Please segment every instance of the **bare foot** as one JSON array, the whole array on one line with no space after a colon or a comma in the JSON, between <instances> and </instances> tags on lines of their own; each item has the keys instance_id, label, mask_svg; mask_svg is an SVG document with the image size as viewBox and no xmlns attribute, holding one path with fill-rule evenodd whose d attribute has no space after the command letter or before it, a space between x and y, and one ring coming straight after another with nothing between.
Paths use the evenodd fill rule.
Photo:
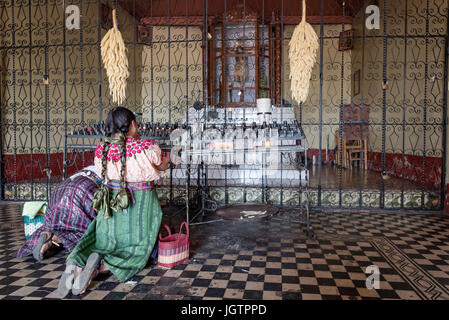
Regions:
<instances>
[{"instance_id":1,"label":"bare foot","mask_svg":"<svg viewBox=\"0 0 449 320\"><path fill-rule=\"evenodd\" d=\"M101 264L99 270L98 269L99 273L105 273L109 272L109 271L105 265L103 264Z\"/></svg>"},{"instance_id":2,"label":"bare foot","mask_svg":"<svg viewBox=\"0 0 449 320\"><path fill-rule=\"evenodd\" d=\"M60 244L58 245L62 244L61 240L55 235L53 235L52 242L57 245Z\"/></svg>"},{"instance_id":3,"label":"bare foot","mask_svg":"<svg viewBox=\"0 0 449 320\"><path fill-rule=\"evenodd\" d=\"M41 254L43 254L51 247L52 243L51 241L50 241L46 243L42 246L41 250ZM51 237L52 233L50 232L46 232L46 240L47 240ZM55 237L54 235L53 238Z\"/></svg>"},{"instance_id":4,"label":"bare foot","mask_svg":"<svg viewBox=\"0 0 449 320\"><path fill-rule=\"evenodd\" d=\"M62 244L60 240L57 236L53 234L52 240L44 244L41 249L41 253L42 255L54 244L58 246L59 246ZM51 237L52 233L52 232L48 231L50 232L46 232L46 238L47 240Z\"/></svg>"},{"instance_id":5,"label":"bare foot","mask_svg":"<svg viewBox=\"0 0 449 320\"><path fill-rule=\"evenodd\" d=\"M89 286L90 286L91 282L99 273L99 271L98 270L94 270L92 273L92 275L91 279L88 283L87 288L80 293L80 295L84 294Z\"/></svg>"},{"instance_id":6,"label":"bare foot","mask_svg":"<svg viewBox=\"0 0 449 320\"><path fill-rule=\"evenodd\" d=\"M81 273L83 269L81 267L77 266L75 270L74 277L75 278Z\"/></svg>"}]
</instances>

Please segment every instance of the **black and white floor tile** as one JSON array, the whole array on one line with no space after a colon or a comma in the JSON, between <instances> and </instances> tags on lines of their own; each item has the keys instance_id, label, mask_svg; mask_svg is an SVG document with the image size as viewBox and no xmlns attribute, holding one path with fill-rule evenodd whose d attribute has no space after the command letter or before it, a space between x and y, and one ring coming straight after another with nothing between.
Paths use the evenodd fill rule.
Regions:
<instances>
[{"instance_id":1,"label":"black and white floor tile","mask_svg":"<svg viewBox=\"0 0 449 320\"><path fill-rule=\"evenodd\" d=\"M404 212L385 212L363 211L341 212L333 210L312 213L312 225L316 237L310 238L306 236L294 210L282 209L279 214L266 220L229 220L192 226L190 232L190 260L171 269L165 269L151 263L127 283L121 283L111 273L98 276L83 296L69 296L65 299L102 300L173 300L230 299L297 300L322 299L340 300L383 299L432 300L449 299L449 216L442 214L415 214ZM0 300L15 299L32 300L59 299L56 289L65 264L66 253L62 252L39 263L32 258L15 258L14 254L20 247L25 238L21 213L21 204L7 203L0 205ZM380 272L380 289L367 289L367 266L376 265ZM178 224L171 226L173 230L180 228Z\"/></svg>"}]
</instances>

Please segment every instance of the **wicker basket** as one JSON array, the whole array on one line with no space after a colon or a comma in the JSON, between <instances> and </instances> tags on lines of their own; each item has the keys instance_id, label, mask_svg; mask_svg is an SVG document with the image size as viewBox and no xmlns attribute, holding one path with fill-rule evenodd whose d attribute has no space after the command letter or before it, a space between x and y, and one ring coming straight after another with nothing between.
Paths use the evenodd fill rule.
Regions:
<instances>
[{"instance_id":1,"label":"wicker basket","mask_svg":"<svg viewBox=\"0 0 449 320\"><path fill-rule=\"evenodd\" d=\"M168 236L163 238L160 232L159 235L158 261L158 265L167 268L172 268L177 265L186 261L189 259L189 230L186 222L182 222L179 233L175 234L171 234L169 227L165 223L164 226L168 232ZM183 226L185 226L187 233L181 233Z\"/></svg>"}]
</instances>

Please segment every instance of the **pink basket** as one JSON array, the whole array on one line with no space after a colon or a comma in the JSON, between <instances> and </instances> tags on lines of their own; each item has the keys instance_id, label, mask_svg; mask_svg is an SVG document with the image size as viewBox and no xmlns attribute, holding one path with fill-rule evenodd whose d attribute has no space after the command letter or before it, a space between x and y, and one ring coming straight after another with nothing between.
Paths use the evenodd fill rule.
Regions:
<instances>
[{"instance_id":1,"label":"pink basket","mask_svg":"<svg viewBox=\"0 0 449 320\"><path fill-rule=\"evenodd\" d=\"M180 227L179 233L175 234L171 234L169 227L165 223L164 226L168 232L168 236L162 238L162 234L159 232L159 244L158 261L158 265L163 267L170 268L175 266L188 260L189 258L189 229L186 222L183 222ZM183 225L185 226L187 233L181 233Z\"/></svg>"}]
</instances>

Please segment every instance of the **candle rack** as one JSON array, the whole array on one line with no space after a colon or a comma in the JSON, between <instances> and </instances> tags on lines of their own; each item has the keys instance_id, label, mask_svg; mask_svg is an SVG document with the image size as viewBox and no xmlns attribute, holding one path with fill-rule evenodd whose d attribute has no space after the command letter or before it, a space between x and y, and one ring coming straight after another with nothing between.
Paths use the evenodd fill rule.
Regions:
<instances>
[{"instance_id":1,"label":"candle rack","mask_svg":"<svg viewBox=\"0 0 449 320\"><path fill-rule=\"evenodd\" d=\"M223 172L240 174L250 172L258 177L243 178L245 184L258 183L262 188L262 202L267 203L267 194L269 177L270 173L275 176L274 182L278 174L281 180L285 178L285 172L290 174L289 180L293 176L298 185L301 198L305 201L300 201L299 208L305 215L304 223L308 235L312 234L310 223L308 181L306 137L300 124L296 121L274 121L270 123L233 123L217 121L211 124L203 123L190 124L154 123L138 123L141 138L153 140L160 146L163 151L171 151L176 144L169 138L173 131L179 129L189 136L186 143L177 150L182 161L175 165L170 166L169 184L171 195L174 187L173 175L175 170L185 181L185 204L187 219L191 225L203 223L205 212L217 210L219 204L210 197L209 187L211 181L223 179ZM93 151L101 140L106 137L106 127L104 122L99 122L73 131L66 136L66 140L64 156L64 177L66 172L68 150ZM237 155L243 156L243 161L225 161L210 164L205 159L209 157L233 157L237 159ZM279 155L280 162L278 170L269 167L267 163L270 155ZM196 190L192 199L190 197L191 181L196 181ZM198 210L190 216L191 203L195 204ZM295 163L295 168L284 169L286 163ZM251 157L255 158L260 160L251 161Z\"/></svg>"}]
</instances>

